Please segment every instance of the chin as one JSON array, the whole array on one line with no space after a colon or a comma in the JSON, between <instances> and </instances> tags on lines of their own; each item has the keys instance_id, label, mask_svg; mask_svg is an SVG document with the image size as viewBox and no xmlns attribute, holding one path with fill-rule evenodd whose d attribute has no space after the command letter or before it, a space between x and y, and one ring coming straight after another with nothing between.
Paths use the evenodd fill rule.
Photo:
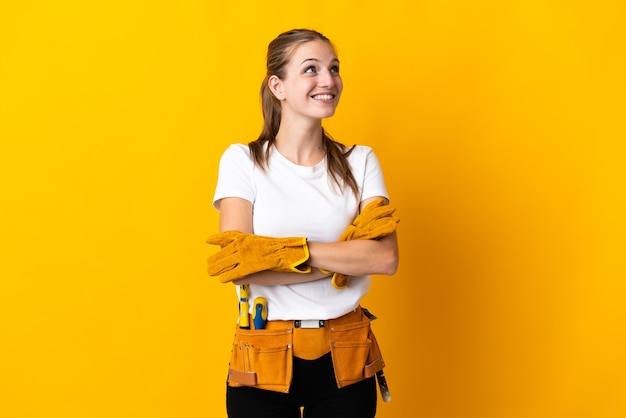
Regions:
<instances>
[{"instance_id":1,"label":"chin","mask_svg":"<svg viewBox=\"0 0 626 418\"><path fill-rule=\"evenodd\" d=\"M323 119L326 118L332 117L335 114L336 110L334 109L330 110L330 109L323 112L319 112L319 117Z\"/></svg>"}]
</instances>

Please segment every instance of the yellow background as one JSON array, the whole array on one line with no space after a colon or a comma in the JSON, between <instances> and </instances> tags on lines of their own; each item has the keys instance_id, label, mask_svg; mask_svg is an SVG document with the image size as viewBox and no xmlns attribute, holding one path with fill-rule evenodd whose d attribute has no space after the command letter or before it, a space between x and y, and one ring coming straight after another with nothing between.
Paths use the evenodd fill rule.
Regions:
<instances>
[{"instance_id":1,"label":"yellow background","mask_svg":"<svg viewBox=\"0 0 626 418\"><path fill-rule=\"evenodd\" d=\"M365 304L380 318L374 325L386 357L392 403L379 405L379 417L480 418L614 418L626 416L625 125L625 3L617 0L407 1L226 2L200 1L47 1L4 2L0 8L0 414L4 417L120 417L224 417L225 377L237 306L231 286L218 284L205 275L206 237L217 230L217 213L211 206L219 156L228 144L255 139L261 124L258 95L267 43L279 32L295 27L313 27L328 35L338 45L345 88L339 111L325 126L341 142L372 145L382 162L391 194L400 216L401 267L393 278L377 277Z\"/></svg>"}]
</instances>

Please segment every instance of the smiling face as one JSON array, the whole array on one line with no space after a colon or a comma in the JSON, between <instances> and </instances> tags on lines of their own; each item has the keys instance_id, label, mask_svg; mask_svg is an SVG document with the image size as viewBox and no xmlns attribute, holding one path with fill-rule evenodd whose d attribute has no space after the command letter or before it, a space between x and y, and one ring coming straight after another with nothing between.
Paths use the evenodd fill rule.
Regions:
<instances>
[{"instance_id":1,"label":"smiling face","mask_svg":"<svg viewBox=\"0 0 626 418\"><path fill-rule=\"evenodd\" d=\"M269 86L276 97L281 101L282 117L291 119L299 117L318 119L326 118L333 115L338 104L343 87L342 81L339 72L339 61L332 46L328 42L321 40L315 40L298 45L292 52L289 60L285 68L285 76L282 80L276 76L272 76L269 81Z\"/></svg>"}]
</instances>

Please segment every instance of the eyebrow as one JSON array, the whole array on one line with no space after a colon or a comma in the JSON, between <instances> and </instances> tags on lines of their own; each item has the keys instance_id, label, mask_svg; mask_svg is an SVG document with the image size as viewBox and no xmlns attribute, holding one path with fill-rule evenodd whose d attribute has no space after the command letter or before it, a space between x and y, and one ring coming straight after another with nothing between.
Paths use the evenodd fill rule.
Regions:
<instances>
[{"instance_id":1,"label":"eyebrow","mask_svg":"<svg viewBox=\"0 0 626 418\"><path fill-rule=\"evenodd\" d=\"M320 60L316 58L308 58L304 60L303 60L301 64L301 65L307 62L307 61L311 61L320 62ZM330 61L334 63L338 63L340 62L338 58L334 58Z\"/></svg>"}]
</instances>

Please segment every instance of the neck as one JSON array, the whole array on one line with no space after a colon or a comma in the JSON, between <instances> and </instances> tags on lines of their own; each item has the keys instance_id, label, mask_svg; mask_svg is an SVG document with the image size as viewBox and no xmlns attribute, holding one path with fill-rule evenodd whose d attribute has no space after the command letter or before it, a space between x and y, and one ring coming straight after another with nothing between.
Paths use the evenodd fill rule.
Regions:
<instances>
[{"instance_id":1,"label":"neck","mask_svg":"<svg viewBox=\"0 0 626 418\"><path fill-rule=\"evenodd\" d=\"M288 159L296 164L307 166L311 166L317 164L324 158L325 154L322 137L322 128L321 123L313 124L306 126L299 125L297 126L282 122L276 136L275 145L278 151Z\"/></svg>"}]
</instances>

